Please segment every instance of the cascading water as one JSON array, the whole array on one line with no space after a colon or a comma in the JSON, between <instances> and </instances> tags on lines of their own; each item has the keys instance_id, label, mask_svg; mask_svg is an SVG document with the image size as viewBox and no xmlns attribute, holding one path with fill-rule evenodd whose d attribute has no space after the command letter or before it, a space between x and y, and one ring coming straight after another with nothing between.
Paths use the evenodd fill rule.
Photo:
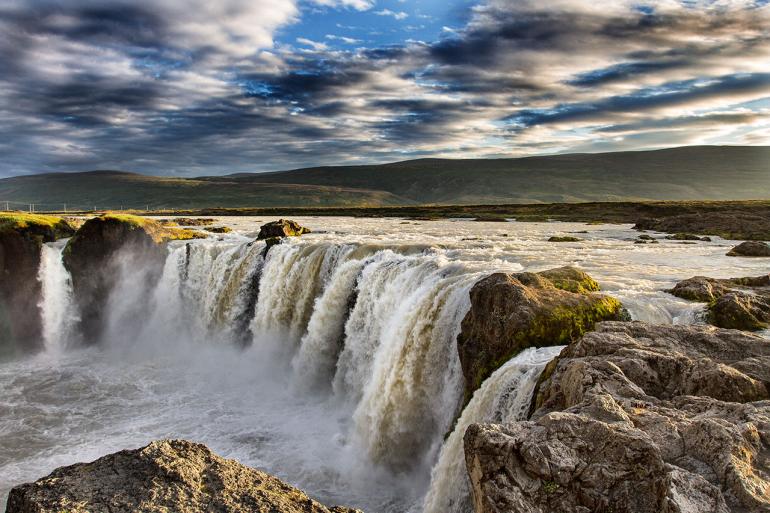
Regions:
<instances>
[{"instance_id":1,"label":"cascading water","mask_svg":"<svg viewBox=\"0 0 770 513\"><path fill-rule=\"evenodd\" d=\"M38 277L42 290L42 298L39 306L41 311L44 344L47 352L58 352L64 348L72 335L72 328L76 321L76 314L72 299L72 285L70 277L62 262L62 253L67 241L67 239L44 244L41 250L41 262Z\"/></svg>"},{"instance_id":2,"label":"cascading water","mask_svg":"<svg viewBox=\"0 0 770 513\"><path fill-rule=\"evenodd\" d=\"M371 513L469 513L469 504L462 443L463 432L472 422L506 422L522 418L541 368L558 352L558 347L524 351L492 375L475 394L452 427L461 407L463 383L455 343L461 321L469 307L469 290L480 276L499 270L543 269L568 263L583 267L626 304L634 318L655 322L695 322L703 306L674 298L662 291L688 275L754 275L762 271L761 264L724 257L724 247L706 249L665 243L639 247L626 242L634 232L591 227L586 249L546 243L551 225L459 222L387 225L393 220L323 220L328 231L274 245L264 257L265 244L235 233L218 239L170 243L164 265L149 288L137 262L124 261L105 309L107 320L100 351L63 351L58 359L0 363L0 433L0 501L11 485L34 478L60 465L92 459L104 453L145 443L151 438L185 437L203 441L222 453L277 474L328 502L361 507ZM52 352L77 339L77 316L69 277L61 262L62 242L44 245L39 277L43 291L41 306L46 347ZM244 228L253 226L253 220L242 220Z\"/></svg>"},{"instance_id":3,"label":"cascading water","mask_svg":"<svg viewBox=\"0 0 770 513\"><path fill-rule=\"evenodd\" d=\"M469 403L464 409L453 430L441 450L438 461L433 470L432 482L424 502L424 513L467 513L472 511L468 478L465 471L465 462L463 450L463 438L466 430L473 423L485 422L506 423L525 419L529 409L532 396L538 379L545 365L555 357L563 347L528 348L510 360L491 375L473 395Z\"/></svg>"}]
</instances>

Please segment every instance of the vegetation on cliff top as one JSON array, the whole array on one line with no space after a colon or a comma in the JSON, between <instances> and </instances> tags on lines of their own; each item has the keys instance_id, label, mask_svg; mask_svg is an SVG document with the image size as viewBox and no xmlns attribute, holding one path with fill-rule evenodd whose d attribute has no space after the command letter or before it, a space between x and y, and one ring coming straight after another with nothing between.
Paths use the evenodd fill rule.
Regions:
<instances>
[{"instance_id":1,"label":"vegetation on cliff top","mask_svg":"<svg viewBox=\"0 0 770 513\"><path fill-rule=\"evenodd\" d=\"M11 231L17 231L24 232L28 231L39 232L51 232L54 238L59 238L71 235L72 227L67 221L59 217L53 216L35 214L19 213L0 213L0 233Z\"/></svg>"}]
</instances>

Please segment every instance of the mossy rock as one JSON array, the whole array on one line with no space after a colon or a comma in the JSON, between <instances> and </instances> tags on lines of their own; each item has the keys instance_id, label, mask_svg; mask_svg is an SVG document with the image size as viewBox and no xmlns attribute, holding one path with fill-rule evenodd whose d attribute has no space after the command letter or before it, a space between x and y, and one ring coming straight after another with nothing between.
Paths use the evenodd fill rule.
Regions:
<instances>
[{"instance_id":1,"label":"mossy rock","mask_svg":"<svg viewBox=\"0 0 770 513\"><path fill-rule=\"evenodd\" d=\"M262 240L277 237L281 238L286 237L300 236L307 233L311 233L309 229L300 225L295 221L284 219L279 219L279 220L267 223L261 227L257 240Z\"/></svg>"},{"instance_id":2,"label":"mossy rock","mask_svg":"<svg viewBox=\"0 0 770 513\"><path fill-rule=\"evenodd\" d=\"M475 390L498 368L521 351L529 347L565 345L592 329L597 322L608 320L623 320L629 316L619 301L609 296L592 293L599 288L595 281L577 269L560 268L539 273L520 273L516 274L496 273L477 282L470 292L471 308L463 320L457 342L458 350L465 380L465 397L467 401Z\"/></svg>"},{"instance_id":3,"label":"mossy rock","mask_svg":"<svg viewBox=\"0 0 770 513\"><path fill-rule=\"evenodd\" d=\"M215 227L208 227L202 228L206 231L212 233L219 234L223 234L232 232L232 229L226 226L219 226Z\"/></svg>"}]
</instances>

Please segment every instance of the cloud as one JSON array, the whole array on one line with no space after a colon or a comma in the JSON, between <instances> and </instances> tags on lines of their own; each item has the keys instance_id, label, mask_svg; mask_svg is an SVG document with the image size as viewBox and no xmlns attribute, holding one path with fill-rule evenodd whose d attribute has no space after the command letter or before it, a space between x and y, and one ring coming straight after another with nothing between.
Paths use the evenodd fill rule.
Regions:
<instances>
[{"instance_id":1,"label":"cloud","mask_svg":"<svg viewBox=\"0 0 770 513\"><path fill-rule=\"evenodd\" d=\"M382 161L421 156L481 157L553 152L641 148L694 143L770 143L770 6L747 0L649 0L643 6L630 0L598 4L588 0L494 0L454 3L455 19L437 20L435 41L393 40L380 45L334 33L359 27L374 14L404 20L406 13L376 8L369 0L225 0L220 2L161 0L5 0L0 11L0 175L46 171L109 168L192 175L289 168L309 165ZM287 27L299 27L308 12L336 10L327 26L285 37Z\"/></svg>"},{"instance_id":2,"label":"cloud","mask_svg":"<svg viewBox=\"0 0 770 513\"><path fill-rule=\"evenodd\" d=\"M405 19L409 16L407 12L401 11L393 11L389 9L384 9L377 11L374 13L379 16L387 16L392 17L397 20L401 20Z\"/></svg>"}]
</instances>

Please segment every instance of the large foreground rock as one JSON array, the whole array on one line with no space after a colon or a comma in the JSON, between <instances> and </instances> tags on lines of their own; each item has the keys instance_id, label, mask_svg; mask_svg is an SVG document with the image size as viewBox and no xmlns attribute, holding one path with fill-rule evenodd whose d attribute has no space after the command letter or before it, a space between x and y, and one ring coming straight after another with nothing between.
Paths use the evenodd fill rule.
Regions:
<instances>
[{"instance_id":1,"label":"large foreground rock","mask_svg":"<svg viewBox=\"0 0 770 513\"><path fill-rule=\"evenodd\" d=\"M710 323L720 327L732 329L755 330L767 329L770 325L770 275L763 276L725 279L717 279L698 276L681 281L672 289L667 291L674 295L686 299L707 303L707 319Z\"/></svg>"},{"instance_id":2,"label":"large foreground rock","mask_svg":"<svg viewBox=\"0 0 770 513\"><path fill-rule=\"evenodd\" d=\"M465 434L466 465L471 479L476 512L617 512L649 513L770 512L770 341L754 335L709 327L653 326L642 323L607 322L565 349L544 373L531 420L507 425L473 425Z\"/></svg>"},{"instance_id":3,"label":"large foreground rock","mask_svg":"<svg viewBox=\"0 0 770 513\"><path fill-rule=\"evenodd\" d=\"M73 289L80 315L80 331L86 343L95 343L99 341L107 323L105 313L113 291L120 281L130 284L135 297L132 302L136 307L135 316L142 315L141 308L147 304L144 300L145 294L160 277L165 259L164 243L170 240L196 238L201 236L198 232L165 227L153 220L139 216L107 214L87 220L69 241L63 253L64 264L72 276Z\"/></svg>"},{"instance_id":4,"label":"large foreground rock","mask_svg":"<svg viewBox=\"0 0 770 513\"><path fill-rule=\"evenodd\" d=\"M34 350L42 347L42 325L41 314L38 306L41 300L41 287L38 277L40 267L42 244L61 238L71 236L74 231L68 222L57 217L27 214L0 214L0 354Z\"/></svg>"},{"instance_id":5,"label":"large foreground rock","mask_svg":"<svg viewBox=\"0 0 770 513\"><path fill-rule=\"evenodd\" d=\"M500 366L525 348L566 344L591 329L597 321L623 318L626 314L620 302L611 297L591 293L599 289L598 284L585 273L575 268L564 267L536 273L493 274L476 283L470 292L471 308L463 320L457 343L466 385L466 399Z\"/></svg>"},{"instance_id":6,"label":"large foreground rock","mask_svg":"<svg viewBox=\"0 0 770 513\"><path fill-rule=\"evenodd\" d=\"M18 486L10 491L6 513L194 513L209 512L232 513L350 513L357 511L345 508L328 508L310 498L304 493L265 473L217 456L204 445L181 440L160 440L140 449L121 451L88 463L59 468L50 475L35 482Z\"/></svg>"}]
</instances>

